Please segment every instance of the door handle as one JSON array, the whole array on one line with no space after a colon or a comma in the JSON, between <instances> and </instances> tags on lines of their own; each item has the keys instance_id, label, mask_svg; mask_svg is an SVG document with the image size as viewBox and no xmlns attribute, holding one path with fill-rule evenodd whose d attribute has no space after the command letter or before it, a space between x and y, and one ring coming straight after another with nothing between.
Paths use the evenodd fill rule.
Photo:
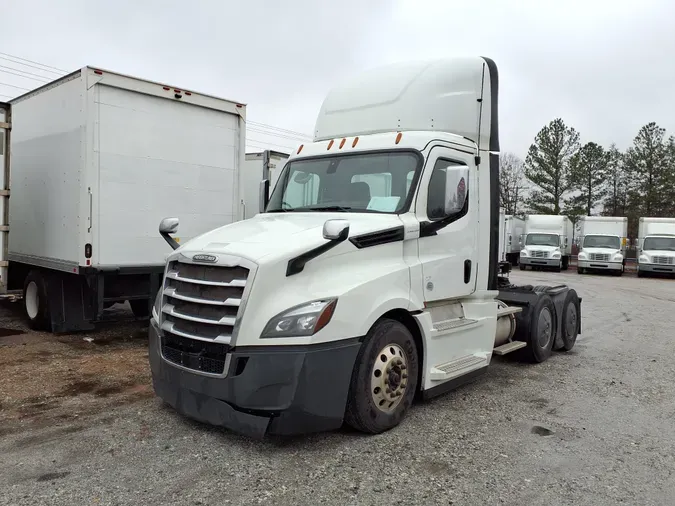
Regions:
<instances>
[{"instance_id":1,"label":"door handle","mask_svg":"<svg viewBox=\"0 0 675 506\"><path fill-rule=\"evenodd\" d=\"M464 261L464 280L465 284L469 284L471 277L471 264L472 264L471 260L468 259Z\"/></svg>"}]
</instances>

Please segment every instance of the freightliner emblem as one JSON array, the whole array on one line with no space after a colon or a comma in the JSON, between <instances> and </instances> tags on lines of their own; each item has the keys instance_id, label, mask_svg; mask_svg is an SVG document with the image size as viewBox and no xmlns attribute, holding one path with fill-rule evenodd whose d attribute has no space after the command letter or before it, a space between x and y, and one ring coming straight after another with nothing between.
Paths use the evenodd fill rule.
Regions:
<instances>
[{"instance_id":1,"label":"freightliner emblem","mask_svg":"<svg viewBox=\"0 0 675 506\"><path fill-rule=\"evenodd\" d=\"M197 262L210 263L215 263L217 260L217 256L208 254L197 254L192 257L193 261Z\"/></svg>"}]
</instances>

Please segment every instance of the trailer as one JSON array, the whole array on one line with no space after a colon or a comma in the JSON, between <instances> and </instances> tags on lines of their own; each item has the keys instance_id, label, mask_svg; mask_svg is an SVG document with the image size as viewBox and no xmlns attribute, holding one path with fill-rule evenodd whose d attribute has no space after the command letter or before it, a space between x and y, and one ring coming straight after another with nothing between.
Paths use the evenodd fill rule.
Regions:
<instances>
[{"instance_id":1,"label":"trailer","mask_svg":"<svg viewBox=\"0 0 675 506\"><path fill-rule=\"evenodd\" d=\"M675 274L675 217L640 217L638 231L638 252L637 271L639 278L652 274Z\"/></svg>"},{"instance_id":2,"label":"trailer","mask_svg":"<svg viewBox=\"0 0 675 506\"><path fill-rule=\"evenodd\" d=\"M265 150L261 152L246 153L242 172L243 190L247 202L244 203L244 219L255 216L260 210L260 203L262 194L260 185L261 181L267 181L268 183L263 190L266 195L265 199L268 199L277 182L279 175L285 164L289 154L273 150Z\"/></svg>"},{"instance_id":3,"label":"trailer","mask_svg":"<svg viewBox=\"0 0 675 506\"><path fill-rule=\"evenodd\" d=\"M573 227L569 217L560 215L526 215L525 220L525 228L522 240L522 247L519 260L520 270L525 270L528 265L532 268L553 268L559 272L568 269L573 239Z\"/></svg>"},{"instance_id":4,"label":"trailer","mask_svg":"<svg viewBox=\"0 0 675 506\"><path fill-rule=\"evenodd\" d=\"M601 216L582 216L579 220L579 235L577 239L579 250L577 261L577 271L579 275L591 271L608 271L621 277L625 269L625 258L628 222L627 217Z\"/></svg>"},{"instance_id":5,"label":"trailer","mask_svg":"<svg viewBox=\"0 0 675 506\"><path fill-rule=\"evenodd\" d=\"M180 240L186 241L217 227L242 219L243 210L240 193L240 166L245 150L245 104L93 67L85 67L11 101L11 166L5 166L5 178L11 168L11 196L9 208L9 266L7 290L21 290L28 320L32 328L61 332L91 329L102 318L105 307L128 301L136 318L147 318L162 278L166 256L164 240L156 234L156 222L168 213L178 214L185 225Z\"/></svg>"},{"instance_id":6,"label":"trailer","mask_svg":"<svg viewBox=\"0 0 675 506\"><path fill-rule=\"evenodd\" d=\"M171 242L180 222L170 215L159 223L159 232L175 250L168 256L162 290L157 296L149 330L149 359L154 391L163 401L185 416L252 436L298 434L339 428L345 422L362 432L379 434L400 424L415 399L438 396L485 373L495 355L517 352L532 362L545 362L555 350L571 351L581 330L581 300L570 286L518 286L499 273L500 261L498 78L496 63L488 58L470 57L405 63L369 71L330 91L317 116L314 141L299 145L288 160L262 213L181 244Z\"/></svg>"}]
</instances>

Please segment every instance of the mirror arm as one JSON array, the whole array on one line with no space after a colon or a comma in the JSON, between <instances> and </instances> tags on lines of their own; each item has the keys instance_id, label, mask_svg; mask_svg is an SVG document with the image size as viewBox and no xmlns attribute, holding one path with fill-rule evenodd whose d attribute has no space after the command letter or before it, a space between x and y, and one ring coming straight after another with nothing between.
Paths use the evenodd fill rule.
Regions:
<instances>
[{"instance_id":1,"label":"mirror arm","mask_svg":"<svg viewBox=\"0 0 675 506\"><path fill-rule=\"evenodd\" d=\"M164 233L160 232L160 234L171 247L174 250L181 246L180 245L180 244L167 233Z\"/></svg>"},{"instance_id":2,"label":"mirror arm","mask_svg":"<svg viewBox=\"0 0 675 506\"><path fill-rule=\"evenodd\" d=\"M297 274L303 271L305 264L309 261L319 256L347 240L348 234L342 234L339 238L330 240L321 245L295 257L289 260L287 265L286 276L287 277Z\"/></svg>"}]
</instances>

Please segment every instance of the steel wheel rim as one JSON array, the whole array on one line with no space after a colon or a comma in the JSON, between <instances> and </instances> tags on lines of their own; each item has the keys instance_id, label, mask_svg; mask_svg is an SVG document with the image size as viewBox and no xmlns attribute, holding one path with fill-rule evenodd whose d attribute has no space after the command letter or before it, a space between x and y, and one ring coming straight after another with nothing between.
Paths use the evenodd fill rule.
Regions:
<instances>
[{"instance_id":1,"label":"steel wheel rim","mask_svg":"<svg viewBox=\"0 0 675 506\"><path fill-rule=\"evenodd\" d=\"M542 310L539 315L537 328L538 332L538 343L541 348L546 348L549 343L552 334L553 326L552 324L553 320L551 312L549 308L545 306Z\"/></svg>"},{"instance_id":2,"label":"steel wheel rim","mask_svg":"<svg viewBox=\"0 0 675 506\"><path fill-rule=\"evenodd\" d=\"M408 358L406 353L398 344L389 344L381 349L377 356L372 368L370 385L371 395L375 406L382 412L389 413L396 409L403 399L407 387L408 379Z\"/></svg>"},{"instance_id":3,"label":"steel wheel rim","mask_svg":"<svg viewBox=\"0 0 675 506\"><path fill-rule=\"evenodd\" d=\"M38 314L39 304L39 298L37 284L31 280L26 288L25 305L27 313L30 319L36 318Z\"/></svg>"}]
</instances>

